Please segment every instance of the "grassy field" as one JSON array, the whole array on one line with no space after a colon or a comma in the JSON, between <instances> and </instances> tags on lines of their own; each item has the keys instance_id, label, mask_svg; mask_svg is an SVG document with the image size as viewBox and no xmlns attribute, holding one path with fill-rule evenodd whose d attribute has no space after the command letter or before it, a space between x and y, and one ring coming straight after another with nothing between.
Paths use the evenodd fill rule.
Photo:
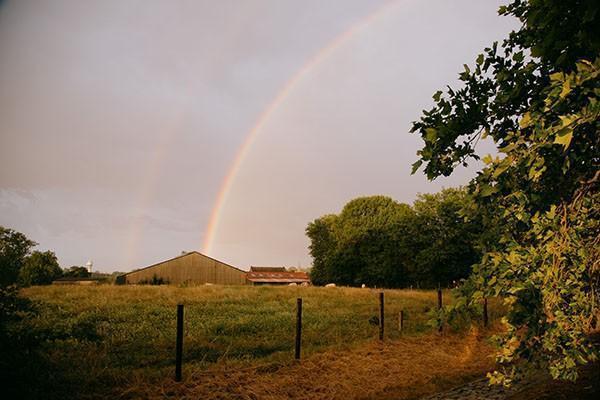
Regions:
<instances>
[{"instance_id":1,"label":"grassy field","mask_svg":"<svg viewBox=\"0 0 600 400\"><path fill-rule=\"evenodd\" d=\"M23 295L39 302L40 314L30 322L36 330L53 337L46 349L47 356L61 381L60 390L81 398L116 396L126 398L156 398L170 394L183 399L188 392L200 397L225 398L229 395L241 398L258 398L231 386L231 380L225 376L233 371L251 376L254 383L264 381L275 382L286 377L314 373L308 366L313 365L322 379L331 366L345 358L347 365L357 364L352 370L368 379L370 373L358 368L377 346L380 367L393 361L396 369L404 365L416 377L415 365L434 356L438 352L444 356L440 365L425 367L421 377L431 376L440 383L427 386L421 382L421 391L432 391L461 379L481 372L490 366L490 348L477 333L436 335L427 324L428 312L436 306L436 293L431 291L385 290L386 345L377 344L378 327L368 320L378 315L378 290L341 288L203 286L182 288L171 286L108 286L93 287L35 287L24 290ZM185 303L184 366L185 381L181 384L172 383L176 324L175 313L177 303ZM296 297L303 297L303 362L293 362ZM309 387L298 398L332 398L326 391L309 395ZM397 316L401 309L406 313L405 330L400 335ZM266 391L259 398L282 398L295 396ZM450 369L448 357L452 353L464 367ZM403 389L405 394L417 394L412 384ZM452 301L449 292L444 292L444 304ZM360 398L349 386L346 391L354 398ZM211 380L193 378L209 375ZM438 372L428 375L427 367ZM344 389L333 393L344 395ZM382 382L387 380L370 376Z\"/></svg>"}]
</instances>

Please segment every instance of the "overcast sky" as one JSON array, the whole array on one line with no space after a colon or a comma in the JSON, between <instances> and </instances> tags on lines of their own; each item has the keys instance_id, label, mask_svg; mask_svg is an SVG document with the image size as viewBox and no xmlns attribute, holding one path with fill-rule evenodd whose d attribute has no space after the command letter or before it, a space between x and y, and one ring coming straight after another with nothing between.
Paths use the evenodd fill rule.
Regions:
<instances>
[{"instance_id":1,"label":"overcast sky","mask_svg":"<svg viewBox=\"0 0 600 400\"><path fill-rule=\"evenodd\" d=\"M218 1L78 0L0 1L0 225L21 231L40 244L38 249L55 251L62 266L81 265L91 259L100 271L126 271L178 255L183 250L207 250L209 255L247 270L250 265L310 266L304 229L309 222L324 214L338 212L347 201L360 195L385 194L403 202L412 202L417 194L467 183L478 166L458 171L453 177L429 183L421 174L409 175L420 144L418 137L408 134L410 123L432 104L431 94L448 84L455 84L463 63L472 63L480 51L515 27L515 21L497 16L499 1L463 0ZM234 174L209 250L202 248L219 190L247 136L260 121L255 138ZM481 153L493 151L491 144L481 144Z\"/></svg>"}]
</instances>

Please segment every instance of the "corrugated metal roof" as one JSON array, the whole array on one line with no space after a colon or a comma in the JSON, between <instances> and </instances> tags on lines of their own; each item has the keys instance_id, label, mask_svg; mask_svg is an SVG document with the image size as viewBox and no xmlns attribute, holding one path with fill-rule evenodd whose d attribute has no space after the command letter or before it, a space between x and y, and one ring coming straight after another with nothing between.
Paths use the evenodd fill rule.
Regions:
<instances>
[{"instance_id":1,"label":"corrugated metal roof","mask_svg":"<svg viewBox=\"0 0 600 400\"><path fill-rule=\"evenodd\" d=\"M255 278L249 279L251 278L247 279L252 282L259 283L298 283L309 282L309 280L307 279L295 279L275 278L271 279L267 278Z\"/></svg>"},{"instance_id":2,"label":"corrugated metal roof","mask_svg":"<svg viewBox=\"0 0 600 400\"><path fill-rule=\"evenodd\" d=\"M246 278L250 281L255 282L281 282L290 283L297 282L310 282L307 272L255 272L251 271L246 274Z\"/></svg>"},{"instance_id":3,"label":"corrugated metal roof","mask_svg":"<svg viewBox=\"0 0 600 400\"><path fill-rule=\"evenodd\" d=\"M197 251L189 251L191 252L186 252L180 255L151 265L146 267L141 268L125 273L121 275L122 277L148 269L182 258L191 256L195 254L218 263L239 271L244 273L245 271L233 266L205 255Z\"/></svg>"},{"instance_id":4,"label":"corrugated metal roof","mask_svg":"<svg viewBox=\"0 0 600 400\"><path fill-rule=\"evenodd\" d=\"M273 267L255 266L251 266L250 269L251 272L286 272L286 271L285 267Z\"/></svg>"}]
</instances>

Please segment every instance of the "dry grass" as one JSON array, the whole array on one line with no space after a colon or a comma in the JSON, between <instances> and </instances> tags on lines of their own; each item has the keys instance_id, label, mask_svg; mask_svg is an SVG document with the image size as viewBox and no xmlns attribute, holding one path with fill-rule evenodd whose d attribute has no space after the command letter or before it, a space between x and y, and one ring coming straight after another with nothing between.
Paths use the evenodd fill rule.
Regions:
<instances>
[{"instance_id":1,"label":"dry grass","mask_svg":"<svg viewBox=\"0 0 600 400\"><path fill-rule=\"evenodd\" d=\"M436 307L436 293L431 291L386 290L386 344L376 342L378 327L369 323L369 319L378 314L378 290L341 288L261 287L229 287L209 286L181 288L170 286L102 286L98 287L34 287L23 291L25 295L40 302L40 316L29 322L34 328L56 335L46 348L47 356L62 384L53 397L90 398L261 398L408 398L453 386L491 368L490 348L477 333L436 336L426 324L428 311ZM175 323L175 305L181 302L186 305L186 324L184 346L184 364L185 382L176 385L172 380L174 357ZM295 301L298 296L304 300L303 359L300 364L293 361ZM397 314L403 309L407 316L406 329L401 335L397 328ZM445 303L451 301L450 294L445 293Z\"/></svg>"},{"instance_id":2,"label":"dry grass","mask_svg":"<svg viewBox=\"0 0 600 400\"><path fill-rule=\"evenodd\" d=\"M128 389L114 395L123 398L139 398L152 399L167 398L190 399L362 399L410 399L444 390L481 376L492 368L491 348L475 329L466 336L429 334L418 337L407 337L383 344L372 342L351 351L328 351L289 365L246 369L214 368L207 371L189 367L183 382L178 384L169 378L154 381L150 383L141 376L127 383Z\"/></svg>"}]
</instances>

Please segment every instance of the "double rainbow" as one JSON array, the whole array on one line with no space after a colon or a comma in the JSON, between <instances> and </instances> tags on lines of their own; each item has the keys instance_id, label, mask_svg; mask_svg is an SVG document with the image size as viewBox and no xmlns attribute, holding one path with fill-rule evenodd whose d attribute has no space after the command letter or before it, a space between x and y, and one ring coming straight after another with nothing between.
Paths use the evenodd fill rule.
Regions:
<instances>
[{"instance_id":1,"label":"double rainbow","mask_svg":"<svg viewBox=\"0 0 600 400\"><path fill-rule=\"evenodd\" d=\"M397 1L390 1L377 8L348 29L337 36L329 43L314 54L284 85L275 97L261 114L241 145L221 185L214 204L207 227L202 248L203 253L211 254L223 209L241 166L260 131L274 113L285 101L295 87L302 79L306 75L317 66L333 52L345 43L359 31L366 29L371 23L395 5Z\"/></svg>"}]
</instances>

